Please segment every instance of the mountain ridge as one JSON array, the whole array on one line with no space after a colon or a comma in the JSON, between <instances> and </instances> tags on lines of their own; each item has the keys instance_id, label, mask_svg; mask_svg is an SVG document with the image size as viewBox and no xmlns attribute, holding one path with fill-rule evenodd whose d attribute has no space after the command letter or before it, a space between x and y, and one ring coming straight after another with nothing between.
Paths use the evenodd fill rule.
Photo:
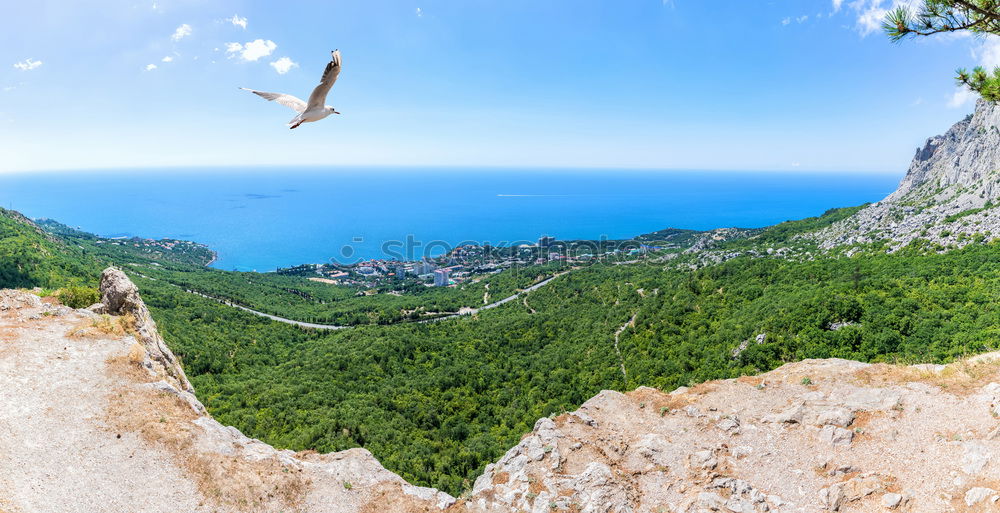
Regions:
<instances>
[{"instance_id":1,"label":"mountain ridge","mask_svg":"<svg viewBox=\"0 0 1000 513\"><path fill-rule=\"evenodd\" d=\"M916 152L909 168L897 189L881 201L870 205L850 218L811 235L824 250L846 245L860 245L886 241L890 250L897 250L912 243L924 243L943 249L966 246L980 234L980 240L1000 236L1000 219L991 211L1000 201L1000 105L980 99L974 113L955 124L943 134L929 138Z\"/></svg>"}]
</instances>

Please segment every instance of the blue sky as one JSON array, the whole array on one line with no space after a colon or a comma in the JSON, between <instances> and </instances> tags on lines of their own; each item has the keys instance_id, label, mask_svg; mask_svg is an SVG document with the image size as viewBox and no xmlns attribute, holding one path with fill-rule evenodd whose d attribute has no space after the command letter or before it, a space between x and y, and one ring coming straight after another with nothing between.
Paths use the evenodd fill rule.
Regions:
<instances>
[{"instance_id":1,"label":"blue sky","mask_svg":"<svg viewBox=\"0 0 1000 513\"><path fill-rule=\"evenodd\" d=\"M923 140L948 128L973 108L972 96L957 94L952 77L955 67L1000 63L996 41L957 37L892 44L873 27L883 9L905 0L748 0L509 1L312 1L262 2L181 0L76 2L38 1L8 3L0 29L0 171L22 170L290 164L590 167L672 169L822 170L902 173ZM344 69L327 102L344 114L290 131L284 125L295 113L239 90L240 86L307 97L334 47L344 52Z\"/></svg>"}]
</instances>

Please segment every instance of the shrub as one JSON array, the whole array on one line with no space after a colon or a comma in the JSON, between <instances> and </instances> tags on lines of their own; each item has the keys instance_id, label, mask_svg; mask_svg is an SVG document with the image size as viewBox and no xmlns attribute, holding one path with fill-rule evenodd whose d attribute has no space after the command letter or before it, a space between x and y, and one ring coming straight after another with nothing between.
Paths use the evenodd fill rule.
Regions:
<instances>
[{"instance_id":1,"label":"shrub","mask_svg":"<svg viewBox=\"0 0 1000 513\"><path fill-rule=\"evenodd\" d=\"M72 286L61 289L58 293L58 298L63 304L72 308L84 308L92 305L100 301L100 292L95 288L80 286Z\"/></svg>"}]
</instances>

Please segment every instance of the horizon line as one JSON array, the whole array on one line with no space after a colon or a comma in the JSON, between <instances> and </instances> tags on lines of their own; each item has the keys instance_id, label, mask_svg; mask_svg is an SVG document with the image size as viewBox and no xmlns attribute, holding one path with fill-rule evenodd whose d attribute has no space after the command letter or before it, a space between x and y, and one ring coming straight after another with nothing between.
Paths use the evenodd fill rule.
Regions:
<instances>
[{"instance_id":1,"label":"horizon line","mask_svg":"<svg viewBox=\"0 0 1000 513\"><path fill-rule=\"evenodd\" d=\"M626 167L582 166L506 165L484 164L302 164L286 165L282 164L216 165L203 165L149 166L122 166L0 170L0 177L8 175L75 173L80 172L103 173L114 173L144 171L196 171L213 170L230 172L241 171L265 171L280 168L291 170L332 171L371 169L398 170L421 169L431 169L448 172L467 170L540 171L547 172L665 172L749 173L857 174L905 175L908 170L862 169L850 169L762 168L733 169L702 167Z\"/></svg>"}]
</instances>

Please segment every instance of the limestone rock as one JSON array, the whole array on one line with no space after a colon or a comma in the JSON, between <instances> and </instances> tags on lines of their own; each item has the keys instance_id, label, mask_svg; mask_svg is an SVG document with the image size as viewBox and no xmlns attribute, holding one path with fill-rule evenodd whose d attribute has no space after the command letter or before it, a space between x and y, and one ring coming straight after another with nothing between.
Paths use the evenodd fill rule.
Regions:
<instances>
[{"instance_id":1,"label":"limestone rock","mask_svg":"<svg viewBox=\"0 0 1000 513\"><path fill-rule=\"evenodd\" d=\"M993 208L1000 200L1000 104L979 99L974 114L952 126L945 134L929 138L923 146L917 149L908 171L897 190L884 199L865 208L848 218L807 236L819 241L822 248L827 249L840 245L865 243L877 240L888 240L893 250L903 247L919 237L945 246L952 245L961 247L972 242L976 233L1000 233L1000 217ZM955 216L959 214L962 222L955 222Z\"/></svg>"},{"instance_id":2,"label":"limestone rock","mask_svg":"<svg viewBox=\"0 0 1000 513\"><path fill-rule=\"evenodd\" d=\"M138 293L138 289L125 273L118 269L110 267L102 272L100 283L101 302L104 306L104 313L112 315L132 317L137 340L144 346L150 358L157 364L161 365L170 377L176 381L180 389L190 393L195 392L178 361L159 333L148 309Z\"/></svg>"},{"instance_id":3,"label":"limestone rock","mask_svg":"<svg viewBox=\"0 0 1000 513\"><path fill-rule=\"evenodd\" d=\"M983 487L974 487L967 491L964 496L964 501L967 506L973 506L985 500L990 499L992 502L996 502L998 497L996 491L992 489Z\"/></svg>"},{"instance_id":4,"label":"limestone rock","mask_svg":"<svg viewBox=\"0 0 1000 513\"><path fill-rule=\"evenodd\" d=\"M30 293L17 290L5 289L0 291L0 311L14 310L30 308L37 308L42 306L41 298L35 294Z\"/></svg>"},{"instance_id":5,"label":"limestone rock","mask_svg":"<svg viewBox=\"0 0 1000 513\"><path fill-rule=\"evenodd\" d=\"M890 509L893 509L899 506L903 498L901 494L895 493L887 493L882 496L881 502L883 506Z\"/></svg>"},{"instance_id":6,"label":"limestone rock","mask_svg":"<svg viewBox=\"0 0 1000 513\"><path fill-rule=\"evenodd\" d=\"M834 446L847 446L851 444L854 435L853 431L831 425L826 425L820 430L819 439Z\"/></svg>"}]
</instances>

